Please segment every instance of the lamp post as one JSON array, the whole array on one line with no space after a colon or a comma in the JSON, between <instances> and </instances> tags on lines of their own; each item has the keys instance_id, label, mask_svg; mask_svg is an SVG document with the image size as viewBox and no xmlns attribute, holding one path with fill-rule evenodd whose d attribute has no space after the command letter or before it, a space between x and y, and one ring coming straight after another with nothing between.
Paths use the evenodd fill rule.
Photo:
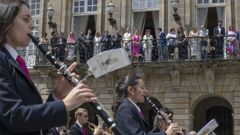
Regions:
<instances>
[{"instance_id":1,"label":"lamp post","mask_svg":"<svg viewBox=\"0 0 240 135\"><path fill-rule=\"evenodd\" d=\"M110 2L107 6L107 11L109 15L108 22L109 20L110 25L116 29L116 23L117 25L116 19L115 19L111 16L113 16L114 9L115 11L115 6L112 2L111 0Z\"/></svg>"},{"instance_id":2,"label":"lamp post","mask_svg":"<svg viewBox=\"0 0 240 135\"><path fill-rule=\"evenodd\" d=\"M52 20L53 17L55 12L51 4L48 8L47 12L48 18L48 22L49 28L52 28L53 29L57 27L57 24L54 22Z\"/></svg>"},{"instance_id":3,"label":"lamp post","mask_svg":"<svg viewBox=\"0 0 240 135\"><path fill-rule=\"evenodd\" d=\"M178 11L179 5L180 4L179 0L171 0L171 2L173 9L174 12L173 15L175 22L181 27L182 27L181 20L181 19L177 11Z\"/></svg>"}]
</instances>

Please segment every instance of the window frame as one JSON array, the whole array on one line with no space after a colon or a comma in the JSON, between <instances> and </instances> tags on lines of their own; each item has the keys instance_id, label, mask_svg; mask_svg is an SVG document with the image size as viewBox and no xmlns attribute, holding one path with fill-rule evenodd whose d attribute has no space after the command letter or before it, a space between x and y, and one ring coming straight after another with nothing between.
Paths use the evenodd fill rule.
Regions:
<instances>
[{"instance_id":1,"label":"window frame","mask_svg":"<svg viewBox=\"0 0 240 135\"><path fill-rule=\"evenodd\" d=\"M34 0L28 0L29 8L30 6L30 11L33 17L34 16L40 16L40 0L35 0L33 1L37 1L35 2L32 1ZM31 7L35 6L34 7L34 8ZM38 10L38 14L37 12ZM35 14L32 14L33 13Z\"/></svg>"},{"instance_id":2,"label":"window frame","mask_svg":"<svg viewBox=\"0 0 240 135\"><path fill-rule=\"evenodd\" d=\"M159 10L160 6L160 0L132 0L132 7L131 7L133 12L150 11L155 11ZM150 7L149 4L150 1L153 1L153 5L155 5L154 7ZM143 7L138 5L144 5Z\"/></svg>"},{"instance_id":3,"label":"window frame","mask_svg":"<svg viewBox=\"0 0 240 135\"><path fill-rule=\"evenodd\" d=\"M219 1L221 0L217 0L216 4L215 2L214 4L213 0L207 0L209 2L205 3L204 1L206 0L201 0L203 2L200 3L198 2L199 0L196 0L196 4L197 6L206 5L204 6L209 5L225 5L226 0L225 0L222 2Z\"/></svg>"},{"instance_id":4,"label":"window frame","mask_svg":"<svg viewBox=\"0 0 240 135\"><path fill-rule=\"evenodd\" d=\"M96 0L90 0L91 2L91 4L88 4L89 0L74 0L73 3L72 7L73 6L72 12L74 16L83 15L95 15L97 14L98 6L98 2L100 1ZM80 2L82 1L84 2L84 6L80 6ZM77 6L74 4L77 2L79 2L79 5ZM89 12L88 9L90 6L91 10ZM78 11L76 13L75 10L77 7ZM96 7L96 11L92 10L95 8L93 7ZM79 11L82 9L80 8L83 8L83 12ZM96 1L96 4L94 4L94 1Z\"/></svg>"}]
</instances>

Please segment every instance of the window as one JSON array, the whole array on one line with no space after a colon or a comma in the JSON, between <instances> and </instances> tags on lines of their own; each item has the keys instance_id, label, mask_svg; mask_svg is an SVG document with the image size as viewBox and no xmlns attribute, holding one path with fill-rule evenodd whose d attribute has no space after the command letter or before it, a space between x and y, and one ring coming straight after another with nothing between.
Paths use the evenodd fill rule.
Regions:
<instances>
[{"instance_id":1,"label":"window","mask_svg":"<svg viewBox=\"0 0 240 135\"><path fill-rule=\"evenodd\" d=\"M223 0L197 0L197 4L220 4L226 2Z\"/></svg>"},{"instance_id":2,"label":"window","mask_svg":"<svg viewBox=\"0 0 240 135\"><path fill-rule=\"evenodd\" d=\"M28 3L30 7L31 14L33 18L34 30L33 28L32 34L37 37L39 37L39 27L40 15L39 17L40 13L40 0L28 0Z\"/></svg>"},{"instance_id":3,"label":"window","mask_svg":"<svg viewBox=\"0 0 240 135\"><path fill-rule=\"evenodd\" d=\"M72 12L77 13L87 13L96 12L97 10L97 0L74 0L73 6L74 8L73 7L74 11Z\"/></svg>"},{"instance_id":4,"label":"window","mask_svg":"<svg viewBox=\"0 0 240 135\"><path fill-rule=\"evenodd\" d=\"M39 34L39 19L33 19L34 28L32 32L33 36L37 37L41 36Z\"/></svg>"},{"instance_id":5,"label":"window","mask_svg":"<svg viewBox=\"0 0 240 135\"><path fill-rule=\"evenodd\" d=\"M30 8L31 13L33 16L38 15L40 15L40 0L28 0L28 1Z\"/></svg>"},{"instance_id":6,"label":"window","mask_svg":"<svg viewBox=\"0 0 240 135\"><path fill-rule=\"evenodd\" d=\"M137 11L138 10L155 10L159 9L160 0L133 0L132 3L132 9Z\"/></svg>"}]
</instances>

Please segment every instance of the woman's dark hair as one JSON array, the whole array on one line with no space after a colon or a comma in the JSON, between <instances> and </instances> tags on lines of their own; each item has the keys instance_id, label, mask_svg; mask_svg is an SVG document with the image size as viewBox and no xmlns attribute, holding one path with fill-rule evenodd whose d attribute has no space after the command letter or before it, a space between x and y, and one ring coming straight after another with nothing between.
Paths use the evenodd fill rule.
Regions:
<instances>
[{"instance_id":1,"label":"woman's dark hair","mask_svg":"<svg viewBox=\"0 0 240 135\"><path fill-rule=\"evenodd\" d=\"M117 112L116 111L118 107L122 102L123 99L128 96L128 87L131 86L136 86L138 84L138 80L142 78L134 74L131 75L128 75L118 81L115 87L115 90L117 95L115 96L112 108L113 112Z\"/></svg>"},{"instance_id":2,"label":"woman's dark hair","mask_svg":"<svg viewBox=\"0 0 240 135\"><path fill-rule=\"evenodd\" d=\"M13 22L20 10L22 6L22 5L26 5L29 9L29 7L28 3L24 0L1 0L0 3L0 47L2 46L5 41L6 43L6 41L5 37Z\"/></svg>"}]
</instances>

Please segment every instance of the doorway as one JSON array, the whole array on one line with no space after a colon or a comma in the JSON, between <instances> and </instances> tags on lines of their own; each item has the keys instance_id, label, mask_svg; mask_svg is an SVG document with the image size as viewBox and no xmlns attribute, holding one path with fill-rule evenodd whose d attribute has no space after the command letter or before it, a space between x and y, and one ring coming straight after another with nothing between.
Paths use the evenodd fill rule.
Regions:
<instances>
[{"instance_id":1,"label":"doorway","mask_svg":"<svg viewBox=\"0 0 240 135\"><path fill-rule=\"evenodd\" d=\"M233 116L232 118L233 109L229 102L222 98L218 97L210 97L203 100L199 103L197 105L194 110L193 115L194 113L193 128L196 131L198 131L213 118L217 121L219 125L214 131L217 135L229 135L233 134Z\"/></svg>"},{"instance_id":2,"label":"doorway","mask_svg":"<svg viewBox=\"0 0 240 135\"><path fill-rule=\"evenodd\" d=\"M88 19L87 26L85 33L87 34L88 29L91 29L92 31L92 35L94 36L96 32L96 26L95 17L96 19L95 15L90 15Z\"/></svg>"},{"instance_id":3,"label":"doorway","mask_svg":"<svg viewBox=\"0 0 240 135\"><path fill-rule=\"evenodd\" d=\"M218 18L217 11L216 7L212 7L208 8L207 18L206 22L206 26L209 31L209 36L212 37L213 35L213 31L216 26L217 28L218 22Z\"/></svg>"},{"instance_id":4,"label":"doorway","mask_svg":"<svg viewBox=\"0 0 240 135\"><path fill-rule=\"evenodd\" d=\"M156 35L155 30L153 17L152 12L146 12L145 15L146 16L144 29L143 30L143 34L141 35L144 35L146 30L149 29L150 29L151 33L151 35L152 35L154 39L156 39Z\"/></svg>"},{"instance_id":5,"label":"doorway","mask_svg":"<svg viewBox=\"0 0 240 135\"><path fill-rule=\"evenodd\" d=\"M157 60L158 58L158 48L156 39L157 33L155 31L155 27L153 15L153 12L146 12L145 14L146 18L145 20L143 32L142 36L145 35L146 30L150 30L151 32L152 37L153 35L153 42L152 40L153 45L152 54L152 60Z\"/></svg>"}]
</instances>

